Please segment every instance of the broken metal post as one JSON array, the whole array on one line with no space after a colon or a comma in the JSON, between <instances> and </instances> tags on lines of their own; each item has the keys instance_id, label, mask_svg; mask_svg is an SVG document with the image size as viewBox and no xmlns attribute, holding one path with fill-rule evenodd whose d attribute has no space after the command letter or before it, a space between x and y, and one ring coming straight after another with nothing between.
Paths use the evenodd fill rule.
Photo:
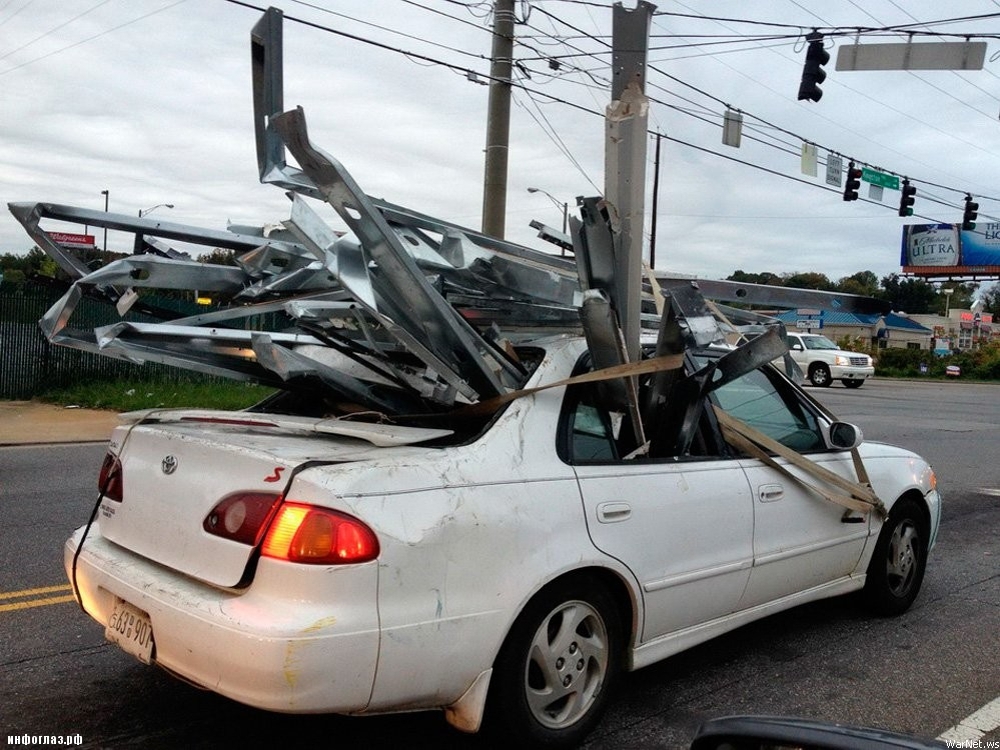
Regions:
<instances>
[{"instance_id":1,"label":"broken metal post","mask_svg":"<svg viewBox=\"0 0 1000 750\"><path fill-rule=\"evenodd\" d=\"M630 364L641 369L638 336L642 302L650 303L642 285L642 197L646 102L642 88L651 6L644 3L634 12L616 11L614 104L609 109L609 197L579 198L580 218L571 218L571 236L555 238L574 247L574 260L532 250L367 196L342 165L310 143L302 110L282 111L281 12L271 8L253 29L252 42L256 144L261 181L292 192L292 214L283 224L229 225L229 231L206 230L176 223L47 203L11 203L9 209L30 235L76 281L42 318L41 329L53 343L134 362L148 361L285 388L310 409L377 412L379 419L432 413L478 401L489 404L518 395L540 358L535 347L521 349L518 344L542 330L576 336L583 329L597 369ZM648 450L653 457L682 456L696 432L702 395L782 354L781 327L745 317L769 332L686 378L678 371L652 377L640 402L640 370L630 370L597 387L603 405L624 415L635 442L632 458ZM680 288L659 273L650 280L653 290L670 289L670 308L663 314L658 351L674 353L722 343L732 326L689 280ZM131 233L142 252L92 271L58 242L48 222L67 222ZM155 307L138 296L147 289L210 290L220 308L188 315ZM119 322L88 329L70 327L72 315L86 294L117 302ZM234 250L236 266L203 264L167 241ZM773 298L774 292L730 282L704 282L729 286L716 291L747 302ZM165 323L126 320L131 302ZM861 299L827 294L831 307L848 310ZM328 224L318 209L332 208L349 231ZM820 292L784 289L798 301ZM303 198L319 198L327 204L314 207ZM286 163L286 150L299 166Z\"/></svg>"},{"instance_id":2,"label":"broken metal post","mask_svg":"<svg viewBox=\"0 0 1000 750\"><path fill-rule=\"evenodd\" d=\"M284 161L283 145L276 137L267 138L268 121L270 117L283 111L283 79L282 10L273 7L268 9L251 31L251 48L255 137L259 171L262 176L269 173L274 167Z\"/></svg>"},{"instance_id":3,"label":"broken metal post","mask_svg":"<svg viewBox=\"0 0 1000 750\"><path fill-rule=\"evenodd\" d=\"M261 184L270 184L322 199L315 187L301 171L287 164L284 144L271 126L271 119L284 111L283 96L283 13L279 8L270 7L251 30L251 56L253 99L253 116L258 167Z\"/></svg>"},{"instance_id":4,"label":"broken metal post","mask_svg":"<svg viewBox=\"0 0 1000 750\"><path fill-rule=\"evenodd\" d=\"M292 249L291 243L227 231L207 230L182 224L75 207L61 204L20 202L8 204L9 210L41 248L54 257L56 252L62 252L39 225L42 219L70 222L108 228L142 235L147 238L157 237L234 250L239 253L265 246L281 249ZM92 270L81 264L83 272L81 276L89 274Z\"/></svg>"},{"instance_id":5,"label":"broken metal post","mask_svg":"<svg viewBox=\"0 0 1000 750\"><path fill-rule=\"evenodd\" d=\"M644 91L649 32L654 5L640 1L634 10L627 10L618 2L613 9L613 30L612 101L606 112L607 131L606 152L605 195L611 207L611 220L616 231L614 304L626 345L629 361L636 361L639 355L646 148L647 141L648 101Z\"/></svg>"},{"instance_id":6,"label":"broken metal post","mask_svg":"<svg viewBox=\"0 0 1000 750\"><path fill-rule=\"evenodd\" d=\"M887 314L890 309L889 302L859 295L730 281L673 276L666 272L654 272L654 277L664 293L670 294L674 289L688 287L695 282L705 298L723 302L738 302L745 305L755 305L773 308L777 307L790 308L808 307L832 310L837 312L872 313Z\"/></svg>"},{"instance_id":7,"label":"broken metal post","mask_svg":"<svg viewBox=\"0 0 1000 750\"><path fill-rule=\"evenodd\" d=\"M367 297L373 313L414 351L419 351L442 378L452 374L452 385L469 396L492 397L519 385L525 374L506 356L493 348L436 291L380 212L340 163L314 146L309 140L304 113L296 108L271 119L272 123L305 174L357 237L357 262L348 274L338 261L339 281L361 301Z\"/></svg>"},{"instance_id":8,"label":"broken metal post","mask_svg":"<svg viewBox=\"0 0 1000 750\"><path fill-rule=\"evenodd\" d=\"M61 245L50 238L48 234L39 227L39 221L44 215L45 205L34 203L8 203L9 209L16 219L25 229L36 245L57 262L60 267L73 279L81 278L90 273L91 269L79 259L64 249Z\"/></svg>"}]
</instances>

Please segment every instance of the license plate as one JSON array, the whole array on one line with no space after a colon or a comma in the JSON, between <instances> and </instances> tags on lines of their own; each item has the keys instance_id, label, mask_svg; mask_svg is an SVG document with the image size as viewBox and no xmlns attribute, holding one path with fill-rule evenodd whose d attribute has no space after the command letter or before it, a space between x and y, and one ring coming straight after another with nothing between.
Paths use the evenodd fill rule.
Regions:
<instances>
[{"instance_id":1,"label":"license plate","mask_svg":"<svg viewBox=\"0 0 1000 750\"><path fill-rule=\"evenodd\" d=\"M151 664L154 644L151 622L148 614L128 602L116 597L114 607L105 630L105 638L147 664Z\"/></svg>"}]
</instances>

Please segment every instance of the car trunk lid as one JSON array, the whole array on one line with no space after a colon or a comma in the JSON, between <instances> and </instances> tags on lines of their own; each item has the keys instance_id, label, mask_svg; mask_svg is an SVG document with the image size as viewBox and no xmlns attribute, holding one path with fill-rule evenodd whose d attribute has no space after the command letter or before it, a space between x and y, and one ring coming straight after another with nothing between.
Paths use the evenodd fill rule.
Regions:
<instances>
[{"instance_id":1,"label":"car trunk lid","mask_svg":"<svg viewBox=\"0 0 1000 750\"><path fill-rule=\"evenodd\" d=\"M101 505L100 533L110 541L169 568L216 585L230 587L240 584L254 550L253 546L208 532L204 522L222 500L236 493L268 494L277 497L284 491L296 467L306 462L347 463L414 449L406 446L447 435L449 431L244 413L189 410L122 415L131 425L120 426L111 440L122 464L123 494L121 502L105 497Z\"/></svg>"}]
</instances>

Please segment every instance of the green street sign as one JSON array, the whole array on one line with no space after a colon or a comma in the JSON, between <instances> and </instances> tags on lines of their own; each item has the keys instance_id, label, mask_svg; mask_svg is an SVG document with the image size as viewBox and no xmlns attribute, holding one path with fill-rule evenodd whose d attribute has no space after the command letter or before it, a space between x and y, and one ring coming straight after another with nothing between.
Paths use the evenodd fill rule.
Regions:
<instances>
[{"instance_id":1,"label":"green street sign","mask_svg":"<svg viewBox=\"0 0 1000 750\"><path fill-rule=\"evenodd\" d=\"M899 189L899 177L867 168L863 168L861 176L862 180L881 187L897 190Z\"/></svg>"}]
</instances>

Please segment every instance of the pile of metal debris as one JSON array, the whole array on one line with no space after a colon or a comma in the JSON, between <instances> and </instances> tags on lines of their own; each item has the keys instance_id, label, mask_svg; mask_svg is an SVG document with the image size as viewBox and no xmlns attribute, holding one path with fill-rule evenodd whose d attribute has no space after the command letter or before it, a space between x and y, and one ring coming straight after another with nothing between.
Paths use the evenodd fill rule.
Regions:
<instances>
[{"instance_id":1,"label":"pile of metal debris","mask_svg":"<svg viewBox=\"0 0 1000 750\"><path fill-rule=\"evenodd\" d=\"M661 283L616 284L616 237L614 208L600 198L578 199L580 217L570 221L570 237L546 227L541 234L560 248L573 248L573 258L531 250L367 196L340 163L309 142L303 110L282 111L281 13L268 10L252 31L255 129L260 180L288 192L292 202L290 217L279 226L231 227L229 231L210 231L180 224L44 203L13 203L9 207L39 247L55 259L74 283L40 323L51 342L137 362L153 361L202 372L256 381L309 396L322 391L325 405L342 404L341 412L368 411L382 415L436 414L521 390L535 362L516 345L545 333L586 335L596 369L636 362L642 355L638 334L621 323L616 312L635 302L622 298L628 289L644 288L641 324L657 342L655 354L680 354L687 348L735 341L729 322L761 324L761 317L729 308L723 316L690 282ZM606 383L606 397L614 408L630 412L639 430L659 408L671 410L675 431L668 450L682 449L699 395L786 352L781 324L763 327L766 333L737 348L710 371L683 378L675 370L657 373L646 403L640 403L634 378L617 378ZM133 233L136 253L93 272L40 226L44 220L76 223ZM125 319L142 289L209 291L222 309L152 324ZM85 293L115 302L122 321L93 331L70 326L75 307ZM170 245L170 241L236 251L237 267L205 264ZM321 217L317 200L332 207L349 231L337 231ZM299 167L286 163L286 148Z\"/></svg>"}]
</instances>

